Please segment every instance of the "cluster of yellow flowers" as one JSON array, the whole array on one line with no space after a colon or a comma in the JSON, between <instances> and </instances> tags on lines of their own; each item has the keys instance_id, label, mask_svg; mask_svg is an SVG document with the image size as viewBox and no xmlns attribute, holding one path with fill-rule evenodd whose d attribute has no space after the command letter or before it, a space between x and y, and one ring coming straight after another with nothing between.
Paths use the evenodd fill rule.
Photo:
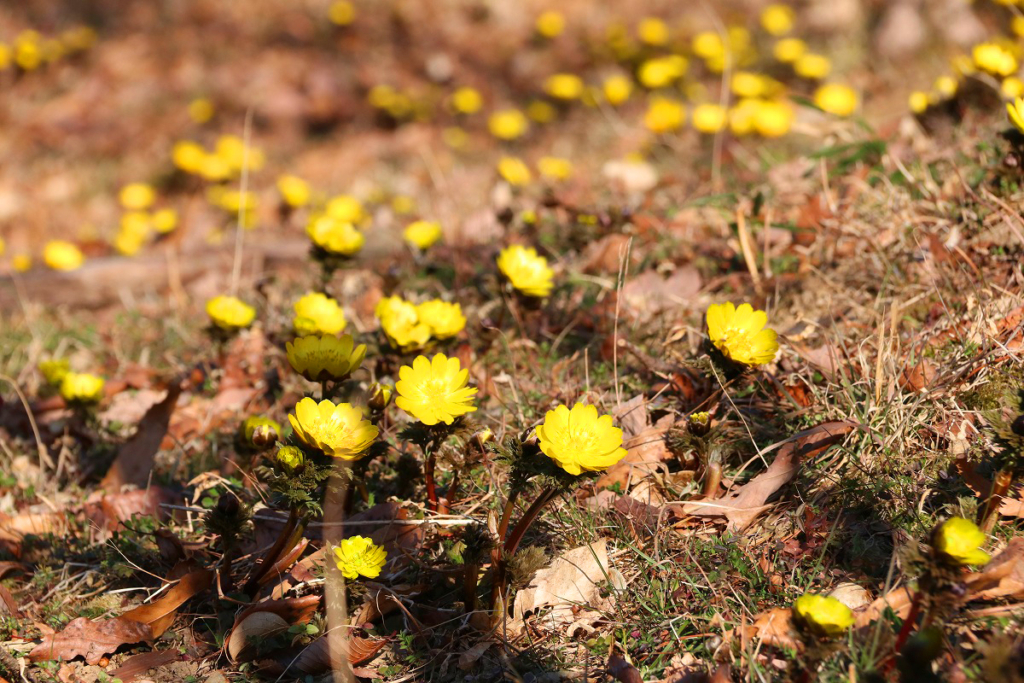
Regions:
<instances>
[{"instance_id":1,"label":"cluster of yellow flowers","mask_svg":"<svg viewBox=\"0 0 1024 683\"><path fill-rule=\"evenodd\" d=\"M306 230L315 247L330 255L349 257L359 252L365 243L365 238L357 227L369 219L361 201L349 195L340 195L329 199L322 211L312 215L307 224Z\"/></svg>"},{"instance_id":2,"label":"cluster of yellow flowers","mask_svg":"<svg viewBox=\"0 0 1024 683\"><path fill-rule=\"evenodd\" d=\"M501 178L514 187L519 187L529 184L533 178L533 174L525 161L518 157L512 156L502 156L497 165L497 171ZM551 181L565 181L573 175L574 167L571 161L562 157L544 156L537 161L536 168L542 178Z\"/></svg>"},{"instance_id":3,"label":"cluster of yellow flowers","mask_svg":"<svg viewBox=\"0 0 1024 683\"><path fill-rule=\"evenodd\" d=\"M117 251L123 255L130 256L138 252L150 237L152 232L163 234L171 233L178 225L178 213L171 207L162 207L151 211L157 198L156 190L149 184L138 182L123 186L119 194L119 201L123 210L118 231L113 241L113 245Z\"/></svg>"},{"instance_id":4,"label":"cluster of yellow flowers","mask_svg":"<svg viewBox=\"0 0 1024 683\"><path fill-rule=\"evenodd\" d=\"M336 300L322 293L316 292L309 292L298 300L294 305L295 316L293 320L293 326L296 333L300 335L322 334L335 335L341 332L347 324L343 309Z\"/></svg>"},{"instance_id":5,"label":"cluster of yellow flowers","mask_svg":"<svg viewBox=\"0 0 1024 683\"><path fill-rule=\"evenodd\" d=\"M97 38L95 30L87 26L76 26L52 37L45 37L37 31L31 29L20 32L10 44L0 42L0 71L14 67L24 72L34 71L43 66L54 63L64 58L86 50L96 42Z\"/></svg>"},{"instance_id":6,"label":"cluster of yellow flowers","mask_svg":"<svg viewBox=\"0 0 1024 683\"><path fill-rule=\"evenodd\" d=\"M259 171L265 163L265 155L260 148L250 145L247 150L243 139L234 135L222 135L216 141L212 149L208 150L197 142L190 140L183 140L174 144L171 155L174 166L179 170L189 175L197 176L207 181L216 183L225 182L239 177L244 167L248 167L250 172Z\"/></svg>"},{"instance_id":7,"label":"cluster of yellow flowers","mask_svg":"<svg viewBox=\"0 0 1024 683\"><path fill-rule=\"evenodd\" d=\"M397 348L406 350L422 348L432 339L443 340L454 337L465 328L466 319L459 304L447 302L440 299L432 299L419 304L414 304L397 295L380 299L375 309L375 314L379 321L382 330L391 344Z\"/></svg>"},{"instance_id":8,"label":"cluster of yellow flowers","mask_svg":"<svg viewBox=\"0 0 1024 683\"><path fill-rule=\"evenodd\" d=\"M73 372L67 359L50 359L39 363L39 370L48 384L57 388L60 394L68 404L83 406L97 403L103 398L105 382L102 377L88 373Z\"/></svg>"}]
</instances>

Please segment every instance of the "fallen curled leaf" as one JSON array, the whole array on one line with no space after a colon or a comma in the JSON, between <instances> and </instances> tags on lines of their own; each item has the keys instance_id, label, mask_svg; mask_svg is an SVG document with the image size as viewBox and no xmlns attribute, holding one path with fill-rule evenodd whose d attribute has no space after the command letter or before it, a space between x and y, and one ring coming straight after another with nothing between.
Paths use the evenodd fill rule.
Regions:
<instances>
[{"instance_id":1,"label":"fallen curled leaf","mask_svg":"<svg viewBox=\"0 0 1024 683\"><path fill-rule=\"evenodd\" d=\"M321 595L312 594L306 596L264 601L248 607L237 615L234 624L235 628L251 615L260 612L272 613L280 617L290 625L309 622L319 606L321 601Z\"/></svg>"},{"instance_id":2,"label":"fallen curled leaf","mask_svg":"<svg viewBox=\"0 0 1024 683\"><path fill-rule=\"evenodd\" d=\"M107 655L114 653L120 646L153 640L153 636L149 625L121 617L96 621L83 617L73 620L60 632L46 637L28 655L30 661L35 662L53 660L70 660L79 656L84 657L88 664L96 664Z\"/></svg>"},{"instance_id":3,"label":"fallen curled leaf","mask_svg":"<svg viewBox=\"0 0 1024 683\"><path fill-rule=\"evenodd\" d=\"M667 278L652 270L646 271L628 281L622 288L623 301L641 316L654 315L667 308L690 302L701 291L702 283L700 275L696 268L691 265L685 265L678 268Z\"/></svg>"},{"instance_id":4,"label":"fallen curled leaf","mask_svg":"<svg viewBox=\"0 0 1024 683\"><path fill-rule=\"evenodd\" d=\"M621 683L643 683L643 679L639 671L633 664L632 665L617 648L609 657L607 667L608 673Z\"/></svg>"},{"instance_id":5,"label":"fallen curled leaf","mask_svg":"<svg viewBox=\"0 0 1024 683\"><path fill-rule=\"evenodd\" d=\"M270 638L287 630L290 624L281 617L272 612L253 612L234 626L226 642L226 650L229 658L232 662L249 661L257 655L257 643Z\"/></svg>"},{"instance_id":6,"label":"fallen curled leaf","mask_svg":"<svg viewBox=\"0 0 1024 683\"><path fill-rule=\"evenodd\" d=\"M486 651L495 643L491 640L483 640L463 651L460 655L458 661L458 667L464 671L468 671L473 668Z\"/></svg>"},{"instance_id":7,"label":"fallen curled leaf","mask_svg":"<svg viewBox=\"0 0 1024 683\"><path fill-rule=\"evenodd\" d=\"M793 636L792 611L788 608L773 608L757 616L753 624L740 627L741 646L745 648L749 639L757 639L766 645L797 650L802 649L802 642Z\"/></svg>"},{"instance_id":8,"label":"fallen curled leaf","mask_svg":"<svg viewBox=\"0 0 1024 683\"><path fill-rule=\"evenodd\" d=\"M202 569L188 573L158 599L135 608L125 613L121 617L148 625L152 633L152 638L157 638L165 632L173 622L177 609L188 600L205 590L211 585L214 575L210 570Z\"/></svg>"},{"instance_id":9,"label":"fallen curled leaf","mask_svg":"<svg viewBox=\"0 0 1024 683\"><path fill-rule=\"evenodd\" d=\"M148 409L141 420L135 435L121 446L109 470L99 485L109 491L115 491L125 484L133 484L140 487L146 486L152 473L155 457L166 434L181 391L180 382L170 383L165 399Z\"/></svg>"},{"instance_id":10,"label":"fallen curled leaf","mask_svg":"<svg viewBox=\"0 0 1024 683\"><path fill-rule=\"evenodd\" d=\"M674 417L667 415L655 425L645 426L639 433L631 434L631 428L623 425L624 445L628 453L624 458L604 472L594 483L595 490L613 488L617 483L623 492L634 482L664 467L660 464L670 456L664 442L664 434L674 423Z\"/></svg>"},{"instance_id":11,"label":"fallen curled leaf","mask_svg":"<svg viewBox=\"0 0 1024 683\"><path fill-rule=\"evenodd\" d=\"M150 670L159 668L180 660L185 656L178 649L172 648L167 650L146 652L131 656L110 674L111 678L119 680L123 683L132 683L140 678Z\"/></svg>"},{"instance_id":12,"label":"fallen curled leaf","mask_svg":"<svg viewBox=\"0 0 1024 683\"><path fill-rule=\"evenodd\" d=\"M162 505L174 502L175 497L169 490L159 486L151 486L147 488L107 494L96 493L83 505L82 514L99 529L108 532L113 531L136 515L151 516L159 519L167 515ZM101 541L109 534L100 534Z\"/></svg>"},{"instance_id":13,"label":"fallen curled leaf","mask_svg":"<svg viewBox=\"0 0 1024 683\"><path fill-rule=\"evenodd\" d=\"M859 425L848 421L838 421L825 423L804 431L783 443L778 454L766 470L727 496L708 503L687 503L677 507L685 514L697 516L726 517L730 531L742 531L769 507L765 504L771 496L796 475L802 459L815 456L840 441Z\"/></svg>"},{"instance_id":14,"label":"fallen curled leaf","mask_svg":"<svg viewBox=\"0 0 1024 683\"><path fill-rule=\"evenodd\" d=\"M316 675L339 668L338 654L332 654L328 637L321 637L311 643L297 656L288 668L293 671L308 675ZM338 649L347 648L349 665L355 665L367 662L371 659L389 642L387 638L374 637L370 638L356 636L348 639L347 643L339 643Z\"/></svg>"},{"instance_id":15,"label":"fallen curled leaf","mask_svg":"<svg viewBox=\"0 0 1024 683\"><path fill-rule=\"evenodd\" d=\"M573 606L581 605L596 607L603 603L600 593L605 584L609 566L606 541L603 539L592 544L567 551L554 560L549 566L538 571L529 586L516 594L513 611L515 619L521 621L543 607L553 607L552 612L544 618L546 622L569 623L575 619Z\"/></svg>"}]
</instances>

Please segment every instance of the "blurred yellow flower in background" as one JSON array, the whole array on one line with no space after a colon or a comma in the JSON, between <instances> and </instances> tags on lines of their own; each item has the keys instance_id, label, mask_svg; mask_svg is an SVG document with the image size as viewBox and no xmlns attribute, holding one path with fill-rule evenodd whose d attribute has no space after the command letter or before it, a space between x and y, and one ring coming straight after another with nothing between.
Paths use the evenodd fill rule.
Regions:
<instances>
[{"instance_id":1,"label":"blurred yellow flower in background","mask_svg":"<svg viewBox=\"0 0 1024 683\"><path fill-rule=\"evenodd\" d=\"M101 377L87 373L67 372L60 382L60 395L69 403L79 403L83 404L99 402L102 398L105 382Z\"/></svg>"},{"instance_id":2,"label":"blurred yellow flower in background","mask_svg":"<svg viewBox=\"0 0 1024 683\"><path fill-rule=\"evenodd\" d=\"M345 256L353 256L361 250L365 242L365 237L349 222L337 219L329 215L314 216L307 225L307 233L314 244L325 251L334 254Z\"/></svg>"},{"instance_id":3,"label":"blurred yellow flower in background","mask_svg":"<svg viewBox=\"0 0 1024 683\"><path fill-rule=\"evenodd\" d=\"M977 525L966 519L958 517L952 517L941 524L933 531L931 544L938 560L945 564L956 566L979 566L989 563L990 555L980 548L987 540L986 536Z\"/></svg>"},{"instance_id":4,"label":"blurred yellow flower in background","mask_svg":"<svg viewBox=\"0 0 1024 683\"><path fill-rule=\"evenodd\" d=\"M724 129L727 122L727 112L725 108L719 104L709 103L702 103L694 108L692 116L693 127L699 132L707 134L714 134Z\"/></svg>"},{"instance_id":5,"label":"blurred yellow flower in background","mask_svg":"<svg viewBox=\"0 0 1024 683\"><path fill-rule=\"evenodd\" d=\"M549 10L540 14L536 20L535 27L538 34L548 39L555 38L563 33L565 26L565 18L560 12L553 10Z\"/></svg>"},{"instance_id":6,"label":"blurred yellow flower in background","mask_svg":"<svg viewBox=\"0 0 1024 683\"><path fill-rule=\"evenodd\" d=\"M124 208L133 211L142 211L150 207L156 199L156 193L154 189L151 185L144 183L138 182L128 184L121 189L119 193L119 201Z\"/></svg>"},{"instance_id":7,"label":"blurred yellow flower in background","mask_svg":"<svg viewBox=\"0 0 1024 683\"><path fill-rule=\"evenodd\" d=\"M579 98L583 94L584 86L582 79L578 76L574 74L564 73L560 73L549 76L544 83L544 89L547 94L556 99L565 100L574 100Z\"/></svg>"},{"instance_id":8,"label":"blurred yellow flower in background","mask_svg":"<svg viewBox=\"0 0 1024 683\"><path fill-rule=\"evenodd\" d=\"M54 386L59 386L65 377L70 371L70 365L68 359L54 359L42 361L38 364L39 369L47 383Z\"/></svg>"},{"instance_id":9,"label":"blurred yellow flower in background","mask_svg":"<svg viewBox=\"0 0 1024 683\"><path fill-rule=\"evenodd\" d=\"M51 269L62 271L69 271L77 269L84 263L85 257L76 245L70 242L62 240L53 240L44 245L43 257L44 263Z\"/></svg>"},{"instance_id":10,"label":"blurred yellow flower in background","mask_svg":"<svg viewBox=\"0 0 1024 683\"><path fill-rule=\"evenodd\" d=\"M512 186L522 186L528 184L532 179L532 174L525 162L521 159L517 157L505 156L499 160L497 168L499 175Z\"/></svg>"},{"instance_id":11,"label":"blurred yellow flower in background","mask_svg":"<svg viewBox=\"0 0 1024 683\"><path fill-rule=\"evenodd\" d=\"M760 17L760 22L762 26L770 35L778 37L790 33L793 28L795 17L794 10L789 6L782 4L771 4L762 11Z\"/></svg>"},{"instance_id":12,"label":"blurred yellow flower in background","mask_svg":"<svg viewBox=\"0 0 1024 683\"><path fill-rule=\"evenodd\" d=\"M433 221L419 220L409 224L404 230L403 235L406 242L419 249L425 251L439 240L442 236L442 230L440 224Z\"/></svg>"},{"instance_id":13,"label":"blurred yellow flower in background","mask_svg":"<svg viewBox=\"0 0 1024 683\"><path fill-rule=\"evenodd\" d=\"M492 135L503 140L513 140L522 136L527 132L529 125L527 119L523 113L517 109L507 109L493 112L488 120L488 128Z\"/></svg>"},{"instance_id":14,"label":"blurred yellow flower in background","mask_svg":"<svg viewBox=\"0 0 1024 683\"><path fill-rule=\"evenodd\" d=\"M848 630L853 624L855 620L852 611L845 605L835 598L812 594L805 594L797 599L793 605L793 615L798 624L802 626L816 636L829 638L839 636Z\"/></svg>"},{"instance_id":15,"label":"blurred yellow flower in background","mask_svg":"<svg viewBox=\"0 0 1024 683\"><path fill-rule=\"evenodd\" d=\"M851 88L843 84L831 83L820 86L814 93L813 100L816 106L828 113L843 117L849 116L855 112L858 106L859 100L857 93Z\"/></svg>"},{"instance_id":16,"label":"blurred yellow flower in background","mask_svg":"<svg viewBox=\"0 0 1024 683\"><path fill-rule=\"evenodd\" d=\"M624 75L620 74L615 74L605 79L602 85L602 89L605 99L613 106L617 106L627 101L632 93L633 87L632 81Z\"/></svg>"},{"instance_id":17,"label":"blurred yellow flower in background","mask_svg":"<svg viewBox=\"0 0 1024 683\"><path fill-rule=\"evenodd\" d=\"M440 299L434 299L422 303L416 306L417 318L419 322L428 326L432 337L439 339L447 339L455 336L465 328L467 322L460 305L456 303L446 302Z\"/></svg>"},{"instance_id":18,"label":"blurred yellow flower in background","mask_svg":"<svg viewBox=\"0 0 1024 683\"><path fill-rule=\"evenodd\" d=\"M206 304L206 311L213 324L219 328L230 331L248 327L254 321L256 313L255 309L236 297L232 296L222 295L210 299Z\"/></svg>"},{"instance_id":19,"label":"blurred yellow flower in background","mask_svg":"<svg viewBox=\"0 0 1024 683\"><path fill-rule=\"evenodd\" d=\"M977 69L997 76L1004 77L1015 73L1018 69L1018 63L1016 57L1008 50L998 43L988 42L975 45L972 51L973 62Z\"/></svg>"},{"instance_id":20,"label":"blurred yellow flower in background","mask_svg":"<svg viewBox=\"0 0 1024 683\"><path fill-rule=\"evenodd\" d=\"M479 111L483 106L483 99L479 91L474 88L467 86L463 86L454 91L450 98L451 107L460 114L471 115Z\"/></svg>"},{"instance_id":21,"label":"blurred yellow flower in background","mask_svg":"<svg viewBox=\"0 0 1024 683\"><path fill-rule=\"evenodd\" d=\"M300 208L308 204L311 198L311 190L308 183L303 179L295 175L286 174L281 176L277 179L276 186L283 202L288 206L292 208Z\"/></svg>"},{"instance_id":22,"label":"blurred yellow flower in background","mask_svg":"<svg viewBox=\"0 0 1024 683\"><path fill-rule=\"evenodd\" d=\"M823 55L812 53L805 53L794 62L793 67L796 74L804 78L815 80L820 80L826 78L832 70L831 60Z\"/></svg>"},{"instance_id":23,"label":"blurred yellow flower in background","mask_svg":"<svg viewBox=\"0 0 1024 683\"><path fill-rule=\"evenodd\" d=\"M539 159L537 163L538 170L543 177L560 181L568 179L573 173L573 165L571 161L567 159L556 157L546 156Z\"/></svg>"},{"instance_id":24,"label":"blurred yellow flower in background","mask_svg":"<svg viewBox=\"0 0 1024 683\"><path fill-rule=\"evenodd\" d=\"M347 323L343 309L336 300L319 292L309 292L294 303L295 316L293 320L293 326L296 332L301 335L322 334L336 334L342 331Z\"/></svg>"},{"instance_id":25,"label":"blurred yellow flower in background","mask_svg":"<svg viewBox=\"0 0 1024 683\"><path fill-rule=\"evenodd\" d=\"M653 133L665 133L677 130L684 124L686 116L686 106L677 100L664 97L653 97L650 102L644 116L644 126Z\"/></svg>"},{"instance_id":26,"label":"blurred yellow flower in background","mask_svg":"<svg viewBox=\"0 0 1024 683\"><path fill-rule=\"evenodd\" d=\"M537 253L536 249L516 244L505 248L501 251L497 260L498 267L515 289L528 296L537 297L545 297L549 295L553 286L553 271L548 265L547 259Z\"/></svg>"}]
</instances>

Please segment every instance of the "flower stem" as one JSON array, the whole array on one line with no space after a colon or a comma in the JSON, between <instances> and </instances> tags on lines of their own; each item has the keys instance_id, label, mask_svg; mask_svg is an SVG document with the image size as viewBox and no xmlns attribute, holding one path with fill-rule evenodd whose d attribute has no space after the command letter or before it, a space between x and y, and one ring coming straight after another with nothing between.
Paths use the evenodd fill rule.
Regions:
<instances>
[{"instance_id":1,"label":"flower stem","mask_svg":"<svg viewBox=\"0 0 1024 683\"><path fill-rule=\"evenodd\" d=\"M708 465L705 472L703 486L703 493L705 497L709 499L717 497L722 477L722 468L720 463L714 462Z\"/></svg>"},{"instance_id":2,"label":"flower stem","mask_svg":"<svg viewBox=\"0 0 1024 683\"><path fill-rule=\"evenodd\" d=\"M900 631L895 642L892 654L889 659L884 668L884 674L888 674L894 665L899 654L914 629L914 626L921 608L923 598L923 594L919 589L913 597L911 607L907 617L904 621Z\"/></svg>"},{"instance_id":3,"label":"flower stem","mask_svg":"<svg viewBox=\"0 0 1024 683\"><path fill-rule=\"evenodd\" d=\"M259 581L276 562L291 547L286 547L300 521L297 508L292 508L284 527L275 542L263 557L244 586L244 592L249 595L255 595L259 588ZM302 524L303 532L306 524Z\"/></svg>"},{"instance_id":4,"label":"flower stem","mask_svg":"<svg viewBox=\"0 0 1024 683\"><path fill-rule=\"evenodd\" d=\"M425 479L428 502L428 510L436 513L438 506L436 487L434 478L436 462L436 453L430 449L425 449L424 477Z\"/></svg>"},{"instance_id":5,"label":"flower stem","mask_svg":"<svg viewBox=\"0 0 1024 683\"><path fill-rule=\"evenodd\" d=\"M330 380L325 379L321 381L321 401L327 399L329 395L329 389L328 385Z\"/></svg>"},{"instance_id":6,"label":"flower stem","mask_svg":"<svg viewBox=\"0 0 1024 683\"><path fill-rule=\"evenodd\" d=\"M515 507L520 491L517 489L511 491L504 507L503 513L497 530L498 542L504 544L505 537L510 521L511 516L514 511Z\"/></svg>"},{"instance_id":7,"label":"flower stem","mask_svg":"<svg viewBox=\"0 0 1024 683\"><path fill-rule=\"evenodd\" d=\"M464 566L463 583L463 599L466 613L473 612L476 608L478 578L479 572L479 564L475 563L468 563Z\"/></svg>"},{"instance_id":8,"label":"flower stem","mask_svg":"<svg viewBox=\"0 0 1024 683\"><path fill-rule=\"evenodd\" d=\"M525 533L538 517L544 506L548 504L557 494L559 490L555 487L549 487L541 492L540 496L533 502L513 529L510 536L505 543L504 550L507 556L514 555Z\"/></svg>"},{"instance_id":9,"label":"flower stem","mask_svg":"<svg viewBox=\"0 0 1024 683\"><path fill-rule=\"evenodd\" d=\"M440 499L438 507L441 514L447 514L456 498L459 481L460 470L456 468L453 472L452 478L443 498Z\"/></svg>"}]
</instances>

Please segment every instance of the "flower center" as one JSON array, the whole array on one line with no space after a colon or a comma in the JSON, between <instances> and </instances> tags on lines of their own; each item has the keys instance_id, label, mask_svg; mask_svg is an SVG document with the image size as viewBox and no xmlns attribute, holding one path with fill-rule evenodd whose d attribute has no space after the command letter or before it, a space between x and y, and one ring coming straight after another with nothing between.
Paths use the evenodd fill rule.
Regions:
<instances>
[{"instance_id":1,"label":"flower center","mask_svg":"<svg viewBox=\"0 0 1024 683\"><path fill-rule=\"evenodd\" d=\"M424 383L422 389L424 395L428 400L433 401L445 399L451 391L447 381L442 378L431 378Z\"/></svg>"}]
</instances>

